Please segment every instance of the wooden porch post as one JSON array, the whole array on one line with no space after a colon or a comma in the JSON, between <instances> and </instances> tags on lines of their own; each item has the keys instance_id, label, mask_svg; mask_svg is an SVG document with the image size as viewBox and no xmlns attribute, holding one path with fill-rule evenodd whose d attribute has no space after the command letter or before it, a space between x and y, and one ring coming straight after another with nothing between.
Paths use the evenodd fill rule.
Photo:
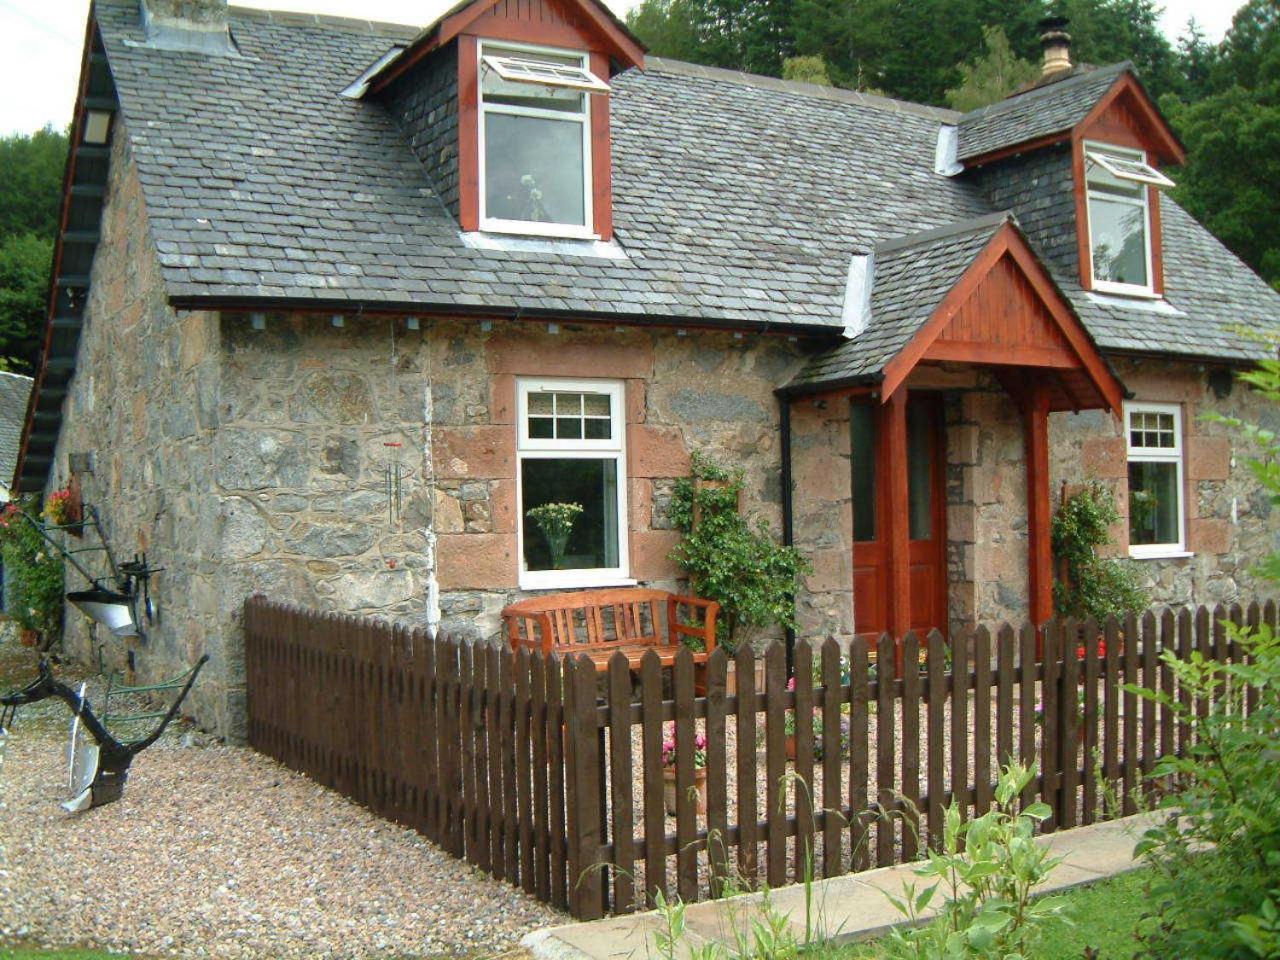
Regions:
<instances>
[{"instance_id":1,"label":"wooden porch post","mask_svg":"<svg viewBox=\"0 0 1280 960\"><path fill-rule=\"evenodd\" d=\"M1023 408L1025 421L1025 454L1027 477L1029 605L1030 620L1038 629L1053 617L1053 608L1048 433L1049 396L1043 384L1028 384Z\"/></svg>"},{"instance_id":2,"label":"wooden porch post","mask_svg":"<svg viewBox=\"0 0 1280 960\"><path fill-rule=\"evenodd\" d=\"M911 623L907 438L907 389L901 386L885 401L883 421L885 440L881 475L887 490L888 563L887 592L888 631L895 643L895 662L898 676L902 676L903 666L902 645Z\"/></svg>"}]
</instances>

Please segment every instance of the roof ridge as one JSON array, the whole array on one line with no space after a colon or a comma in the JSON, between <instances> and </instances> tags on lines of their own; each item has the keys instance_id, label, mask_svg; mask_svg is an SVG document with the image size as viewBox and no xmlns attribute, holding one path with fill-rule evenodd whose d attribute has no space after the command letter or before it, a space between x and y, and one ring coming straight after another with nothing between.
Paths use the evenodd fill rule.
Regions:
<instances>
[{"instance_id":1,"label":"roof ridge","mask_svg":"<svg viewBox=\"0 0 1280 960\"><path fill-rule=\"evenodd\" d=\"M684 61L650 56L646 57L645 69L683 76L691 76L736 83L784 92L915 115L945 123L956 123L963 115L958 112L944 108L836 87L784 79L725 68L708 66Z\"/></svg>"},{"instance_id":2,"label":"roof ridge","mask_svg":"<svg viewBox=\"0 0 1280 960\"><path fill-rule=\"evenodd\" d=\"M966 123L1024 105L1027 101L1049 96L1091 80L1133 69L1133 63L1130 59L1114 64L1085 71L1059 81L1032 88L1009 96L1003 99L960 115L958 123Z\"/></svg>"},{"instance_id":3,"label":"roof ridge","mask_svg":"<svg viewBox=\"0 0 1280 960\"><path fill-rule=\"evenodd\" d=\"M418 35L422 28L412 24L391 22L287 10L276 10L232 5L228 7L228 16L263 21L288 26L344 27L376 36L392 33L413 37Z\"/></svg>"},{"instance_id":4,"label":"roof ridge","mask_svg":"<svg viewBox=\"0 0 1280 960\"><path fill-rule=\"evenodd\" d=\"M953 222L937 227L888 239L874 246L874 254L879 255L960 234L977 232L988 227L994 233L994 228L1008 221L1017 226L1017 219L1011 211L1003 210L981 216Z\"/></svg>"}]
</instances>

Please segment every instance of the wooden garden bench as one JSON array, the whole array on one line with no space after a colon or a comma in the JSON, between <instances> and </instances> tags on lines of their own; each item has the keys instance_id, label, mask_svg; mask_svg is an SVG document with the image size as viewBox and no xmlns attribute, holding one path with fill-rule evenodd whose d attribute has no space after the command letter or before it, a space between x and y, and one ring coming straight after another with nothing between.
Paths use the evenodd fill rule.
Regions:
<instances>
[{"instance_id":1,"label":"wooden garden bench","mask_svg":"<svg viewBox=\"0 0 1280 960\"><path fill-rule=\"evenodd\" d=\"M619 651L626 655L634 672L639 670L644 653L655 649L664 667L671 667L685 636L699 642L704 649L694 653L695 663L702 664L715 645L718 602L651 589L617 588L542 595L515 602L501 611L513 651L523 647L561 655L586 653L595 663L598 671L606 671L611 657ZM690 611L701 611L702 624L696 626L681 619ZM665 612L665 630L659 616Z\"/></svg>"}]
</instances>

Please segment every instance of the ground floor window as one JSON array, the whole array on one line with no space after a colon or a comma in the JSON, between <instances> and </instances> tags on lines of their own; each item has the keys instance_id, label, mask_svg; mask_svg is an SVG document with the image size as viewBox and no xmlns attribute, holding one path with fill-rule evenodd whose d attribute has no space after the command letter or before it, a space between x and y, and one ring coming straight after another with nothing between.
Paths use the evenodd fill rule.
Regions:
<instances>
[{"instance_id":1,"label":"ground floor window","mask_svg":"<svg viewBox=\"0 0 1280 960\"><path fill-rule=\"evenodd\" d=\"M1129 507L1129 538L1131 555L1136 557L1165 555L1185 551L1184 524L1183 457L1181 410L1176 404L1135 404L1125 405L1128 454Z\"/></svg>"},{"instance_id":2,"label":"ground floor window","mask_svg":"<svg viewBox=\"0 0 1280 960\"><path fill-rule=\"evenodd\" d=\"M523 380L518 381L518 484L520 585L525 588L565 588L615 582L627 578L623 386L617 381Z\"/></svg>"}]
</instances>

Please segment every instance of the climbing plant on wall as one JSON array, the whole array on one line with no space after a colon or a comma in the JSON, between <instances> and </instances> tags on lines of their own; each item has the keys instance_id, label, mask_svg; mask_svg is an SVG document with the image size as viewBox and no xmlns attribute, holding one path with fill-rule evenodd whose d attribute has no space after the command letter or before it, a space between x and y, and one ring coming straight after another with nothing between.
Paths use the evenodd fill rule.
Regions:
<instances>
[{"instance_id":1,"label":"climbing plant on wall","mask_svg":"<svg viewBox=\"0 0 1280 960\"><path fill-rule=\"evenodd\" d=\"M1099 556L1099 549L1112 543L1110 528L1120 521L1121 517L1110 492L1101 484L1093 483L1064 498L1052 521L1052 548L1059 574L1054 585L1055 610L1058 616L1079 618L1092 617L1100 622L1111 616L1119 618L1140 611L1150 604L1150 595L1140 584L1137 571L1127 559Z\"/></svg>"}]
</instances>

